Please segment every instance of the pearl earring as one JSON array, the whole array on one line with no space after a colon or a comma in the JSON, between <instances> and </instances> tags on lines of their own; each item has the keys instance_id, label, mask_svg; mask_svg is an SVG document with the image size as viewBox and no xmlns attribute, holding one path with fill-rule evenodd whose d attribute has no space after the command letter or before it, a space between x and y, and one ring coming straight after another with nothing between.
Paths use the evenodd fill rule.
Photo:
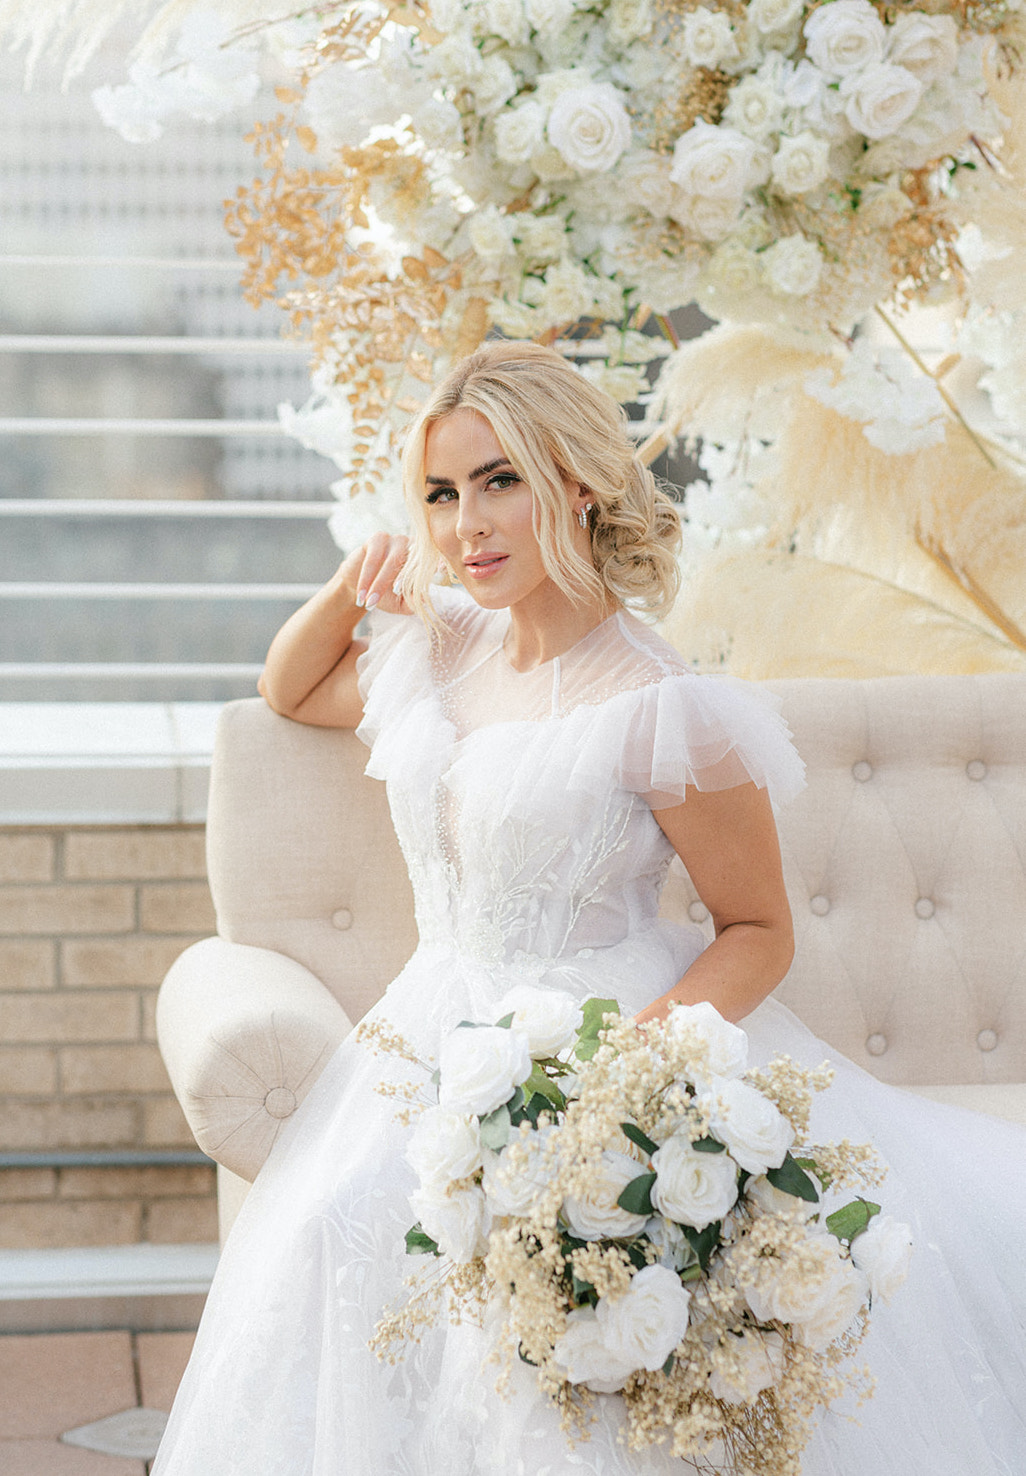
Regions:
<instances>
[{"instance_id":1,"label":"pearl earring","mask_svg":"<svg viewBox=\"0 0 1026 1476\"><path fill-rule=\"evenodd\" d=\"M585 504L578 510L577 517L580 527L584 530L588 525L588 515L594 506L590 502Z\"/></svg>"}]
</instances>

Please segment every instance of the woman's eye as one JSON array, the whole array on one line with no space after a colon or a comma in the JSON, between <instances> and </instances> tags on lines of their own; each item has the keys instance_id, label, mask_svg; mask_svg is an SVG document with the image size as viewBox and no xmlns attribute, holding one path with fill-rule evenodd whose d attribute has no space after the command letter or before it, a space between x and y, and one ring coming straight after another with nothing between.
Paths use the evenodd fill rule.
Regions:
<instances>
[{"instance_id":1,"label":"woman's eye","mask_svg":"<svg viewBox=\"0 0 1026 1476\"><path fill-rule=\"evenodd\" d=\"M501 491L515 485L519 482L519 477L513 473L502 473L490 478L488 486Z\"/></svg>"},{"instance_id":2,"label":"woman's eye","mask_svg":"<svg viewBox=\"0 0 1026 1476\"><path fill-rule=\"evenodd\" d=\"M428 492L425 499L428 505L433 505L448 502L457 499L458 495L453 487L437 487Z\"/></svg>"}]
</instances>

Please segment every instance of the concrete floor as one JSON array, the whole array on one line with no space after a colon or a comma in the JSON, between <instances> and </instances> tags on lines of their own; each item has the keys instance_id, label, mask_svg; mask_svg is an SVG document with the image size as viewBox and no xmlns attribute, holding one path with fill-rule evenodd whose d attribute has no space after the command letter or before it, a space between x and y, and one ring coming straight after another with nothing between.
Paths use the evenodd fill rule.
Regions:
<instances>
[{"instance_id":1,"label":"concrete floor","mask_svg":"<svg viewBox=\"0 0 1026 1476\"><path fill-rule=\"evenodd\" d=\"M193 1343L194 1332L135 1333L127 1331L15 1334L0 1335L0 1471L5 1476L146 1476L150 1461L81 1448L61 1441L63 1434L130 1409L169 1410Z\"/></svg>"}]
</instances>

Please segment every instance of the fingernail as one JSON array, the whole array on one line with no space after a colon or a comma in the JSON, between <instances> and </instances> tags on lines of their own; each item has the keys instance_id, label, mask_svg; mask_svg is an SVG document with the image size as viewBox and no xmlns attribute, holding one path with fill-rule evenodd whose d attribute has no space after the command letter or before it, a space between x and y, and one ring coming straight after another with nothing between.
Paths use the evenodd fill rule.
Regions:
<instances>
[{"instance_id":1,"label":"fingernail","mask_svg":"<svg viewBox=\"0 0 1026 1476\"><path fill-rule=\"evenodd\" d=\"M365 599L365 608L369 611L376 607L379 602L381 597L378 592L373 592Z\"/></svg>"},{"instance_id":2,"label":"fingernail","mask_svg":"<svg viewBox=\"0 0 1026 1476\"><path fill-rule=\"evenodd\" d=\"M364 608L367 597L367 590L362 589L357 592L355 603L358 608Z\"/></svg>"}]
</instances>

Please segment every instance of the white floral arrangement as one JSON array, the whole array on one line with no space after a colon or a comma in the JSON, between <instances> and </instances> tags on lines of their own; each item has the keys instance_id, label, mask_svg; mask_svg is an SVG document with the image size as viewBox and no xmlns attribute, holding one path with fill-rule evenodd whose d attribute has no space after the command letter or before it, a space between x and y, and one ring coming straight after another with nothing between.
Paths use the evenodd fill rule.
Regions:
<instances>
[{"instance_id":1,"label":"white floral arrangement","mask_svg":"<svg viewBox=\"0 0 1026 1476\"><path fill-rule=\"evenodd\" d=\"M406 1343L446 1314L456 1322L489 1311L503 1322L496 1354L509 1366L516 1357L532 1366L572 1438L585 1438L594 1397L620 1396L631 1449L669 1441L673 1454L703 1469L796 1476L815 1414L850 1386L866 1394L869 1375L845 1366L863 1336L872 1304L889 1300L907 1275L911 1233L862 1196L828 1209L827 1192L880 1179L870 1148L806 1143L812 1094L829 1085L829 1069L804 1070L780 1056L763 1069L747 1068L748 1037L708 1004L673 1007L667 1020L640 1028L609 1000L589 999L582 1008L566 993L521 984L501 1000L496 1024L463 1023L442 1041L435 1072L438 1102L420 1109L406 1153L419 1181L410 1203L418 1221L405 1238L409 1253L441 1258L444 1275L412 1276L410 1300L379 1324L372 1346L394 1361ZM384 1025L360 1026L364 1040L416 1062L416 1054ZM420 1083L405 1089L412 1104L424 1097Z\"/></svg>"}]
</instances>

